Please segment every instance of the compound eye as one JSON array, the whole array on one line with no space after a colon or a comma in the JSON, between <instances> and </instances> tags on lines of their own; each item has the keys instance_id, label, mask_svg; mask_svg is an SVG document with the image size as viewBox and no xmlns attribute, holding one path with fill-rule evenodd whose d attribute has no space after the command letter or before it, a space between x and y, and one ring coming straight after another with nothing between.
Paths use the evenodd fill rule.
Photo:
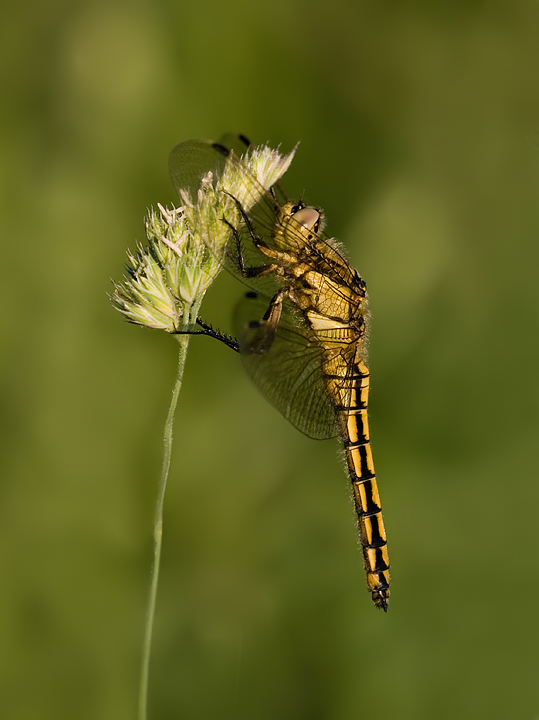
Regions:
<instances>
[{"instance_id":1,"label":"compound eye","mask_svg":"<svg viewBox=\"0 0 539 720\"><path fill-rule=\"evenodd\" d=\"M320 223L320 212L313 207L304 207L296 212L293 216L295 221L312 232L317 233Z\"/></svg>"}]
</instances>

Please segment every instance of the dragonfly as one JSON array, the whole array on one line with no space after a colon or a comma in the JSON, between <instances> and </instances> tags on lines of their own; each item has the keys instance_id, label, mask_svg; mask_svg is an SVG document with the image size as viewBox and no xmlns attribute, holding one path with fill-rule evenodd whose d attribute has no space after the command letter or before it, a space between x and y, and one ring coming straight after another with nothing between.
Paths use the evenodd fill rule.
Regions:
<instances>
[{"instance_id":1,"label":"dragonfly","mask_svg":"<svg viewBox=\"0 0 539 720\"><path fill-rule=\"evenodd\" d=\"M367 582L375 606L387 612L390 580L387 541L371 448L368 419L369 371L367 363L367 343L369 331L368 299L365 282L347 260L341 246L324 232L324 213L320 208L289 199L278 185L266 190L259 186L255 177L249 177L249 185L257 189L257 198L248 211L233 197L236 212L222 218L230 233L223 259L226 267L250 288L238 305L234 317L234 330L237 340L222 334L200 319L198 333L212 336L238 351L247 373L261 392L292 425L312 439L340 437L343 444L352 489ZM175 147L170 154L169 165L172 182L178 194L185 188L196 190L202 178L210 169L216 179L222 177L226 163L231 163L242 175L253 175L241 157L249 148L249 141L243 136L228 135L220 141L190 140Z\"/></svg>"}]
</instances>

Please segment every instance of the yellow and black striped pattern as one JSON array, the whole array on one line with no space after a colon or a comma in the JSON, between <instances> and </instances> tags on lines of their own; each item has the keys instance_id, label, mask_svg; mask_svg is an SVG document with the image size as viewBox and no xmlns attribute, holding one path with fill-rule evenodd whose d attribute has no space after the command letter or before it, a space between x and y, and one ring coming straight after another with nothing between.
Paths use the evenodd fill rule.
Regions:
<instances>
[{"instance_id":1,"label":"yellow and black striped pattern","mask_svg":"<svg viewBox=\"0 0 539 720\"><path fill-rule=\"evenodd\" d=\"M365 364L359 361L354 368L354 374L351 379L352 387L349 407L338 410L339 421L343 437L348 468L353 490L355 507L358 518L359 535L363 550L363 554L368 586L376 606L387 610L389 594L389 561L386 536L382 514L380 498L375 473L370 442L367 411L369 387L369 373Z\"/></svg>"},{"instance_id":2,"label":"yellow and black striped pattern","mask_svg":"<svg viewBox=\"0 0 539 720\"><path fill-rule=\"evenodd\" d=\"M362 547L368 586L376 606L386 611L389 597L389 560L387 548L387 542L373 460L369 434L368 417L369 370L362 360L348 361L341 355L331 357L325 365L324 369L328 391L334 402L344 447L358 521L359 536Z\"/></svg>"}]
</instances>

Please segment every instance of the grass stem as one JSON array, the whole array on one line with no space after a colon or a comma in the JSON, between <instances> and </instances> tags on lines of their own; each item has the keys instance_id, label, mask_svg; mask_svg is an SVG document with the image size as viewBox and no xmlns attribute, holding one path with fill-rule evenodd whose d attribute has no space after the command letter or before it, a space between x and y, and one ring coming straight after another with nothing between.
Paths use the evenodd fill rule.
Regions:
<instances>
[{"instance_id":1,"label":"grass stem","mask_svg":"<svg viewBox=\"0 0 539 720\"><path fill-rule=\"evenodd\" d=\"M139 694L138 720L147 720L147 708L149 673L151 649L156 603L160 564L163 529L163 514L164 500L172 452L174 418L179 395L181 389L190 335L176 335L180 347L177 374L164 431L164 446L163 459L155 514L153 534L153 558L150 576L150 586L145 624Z\"/></svg>"}]
</instances>

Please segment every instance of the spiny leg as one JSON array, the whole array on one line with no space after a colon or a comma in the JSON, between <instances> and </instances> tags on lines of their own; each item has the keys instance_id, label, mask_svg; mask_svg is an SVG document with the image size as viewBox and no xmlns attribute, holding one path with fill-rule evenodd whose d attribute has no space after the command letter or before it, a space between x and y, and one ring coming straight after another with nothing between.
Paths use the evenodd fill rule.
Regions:
<instances>
[{"instance_id":1,"label":"spiny leg","mask_svg":"<svg viewBox=\"0 0 539 720\"><path fill-rule=\"evenodd\" d=\"M230 229L233 235L236 248L236 258L232 257L229 253L229 257L233 263L237 266L243 278L251 278L263 276L277 271L279 267L278 265L272 263L267 265L251 267L246 267L243 256L243 251L239 234L238 229L231 223L227 219L223 217L223 221ZM257 236L252 236L253 238Z\"/></svg>"},{"instance_id":2,"label":"spiny leg","mask_svg":"<svg viewBox=\"0 0 539 720\"><path fill-rule=\"evenodd\" d=\"M257 235L250 219L238 199L228 192L224 191L235 203L241 215L246 227L253 245L267 257L279 260L285 263L295 263L298 259L290 254L271 247ZM239 236L238 229L231 224L225 217L223 220L230 228L234 236L240 269L244 277L252 277L255 275L246 275L243 273L252 270L258 270L263 267L265 270L264 274L275 271L279 273L282 265L273 264L256 268L245 268L243 261L243 253Z\"/></svg>"},{"instance_id":3,"label":"spiny leg","mask_svg":"<svg viewBox=\"0 0 539 720\"><path fill-rule=\"evenodd\" d=\"M239 343L236 339L216 330L210 325L204 322L201 318L197 318L196 322L203 330L178 330L171 334L178 334L201 335L207 336L215 339L221 342L235 351L239 353Z\"/></svg>"}]
</instances>

